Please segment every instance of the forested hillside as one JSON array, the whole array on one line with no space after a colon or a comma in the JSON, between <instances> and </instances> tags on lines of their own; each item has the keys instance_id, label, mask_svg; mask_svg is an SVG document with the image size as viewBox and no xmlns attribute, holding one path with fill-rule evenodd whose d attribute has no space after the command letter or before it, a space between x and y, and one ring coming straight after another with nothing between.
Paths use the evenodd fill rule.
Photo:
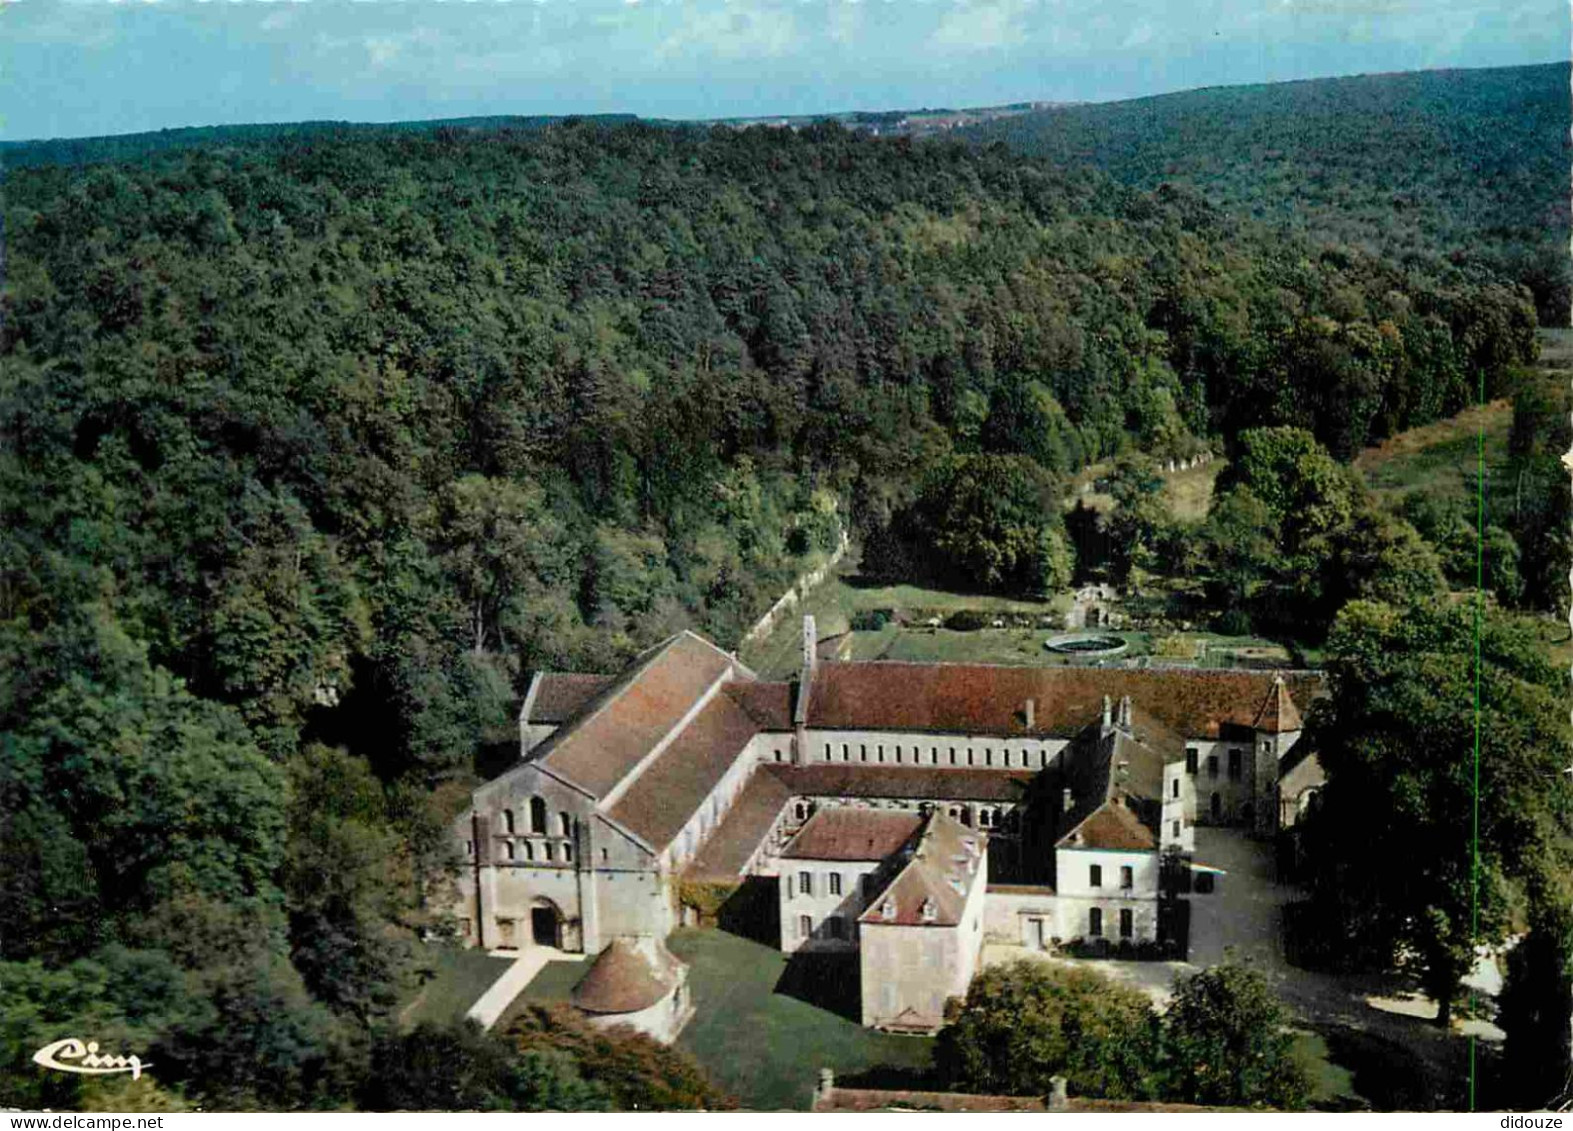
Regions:
<instances>
[{"instance_id":1,"label":"forested hillside","mask_svg":"<svg viewBox=\"0 0 1573 1131\"><path fill-rule=\"evenodd\" d=\"M1229 211L1286 225L1324 240L1361 246L1397 257L1415 255L1487 264L1533 288L1541 317L1548 325L1568 325L1571 273L1568 260L1569 65L1554 65L1379 75L1197 90L1123 102L1079 105L1027 113L957 131L979 141L1005 141L1025 152L1102 169L1126 185L1150 189L1164 182L1190 186Z\"/></svg>"},{"instance_id":2,"label":"forested hillside","mask_svg":"<svg viewBox=\"0 0 1573 1131\"><path fill-rule=\"evenodd\" d=\"M521 680L539 666L606 670L676 628L692 624L728 646L844 524L869 535L950 484L1010 487L995 515L1014 539L1015 508L1046 515L1045 538L1013 542L1002 585L1066 570L1053 485L1082 464L1133 447L1180 454L1263 423L1306 427L1338 457L1498 389L1535 349L1529 296L1471 267L1400 265L1229 219L1186 190L1147 194L997 150L878 141L839 129L708 131L572 123L536 130L310 135L147 155L124 163L15 168L4 181L7 253L0 383L0 836L7 844L0 914L0 1060L18 1065L60 1018L90 1016L153 1052L161 1081L214 1106L331 1106L355 1100L373 1034L390 1028L415 929L444 929L424 901L443 854L441 829L490 743L507 750ZM0 1097L69 1105L72 1095Z\"/></svg>"}]
</instances>

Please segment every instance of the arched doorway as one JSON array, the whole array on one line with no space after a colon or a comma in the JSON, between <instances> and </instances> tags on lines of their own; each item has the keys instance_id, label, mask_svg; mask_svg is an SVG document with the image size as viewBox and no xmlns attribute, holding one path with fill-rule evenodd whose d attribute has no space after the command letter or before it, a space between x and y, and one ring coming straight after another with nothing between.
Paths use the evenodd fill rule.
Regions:
<instances>
[{"instance_id":1,"label":"arched doorway","mask_svg":"<svg viewBox=\"0 0 1573 1131\"><path fill-rule=\"evenodd\" d=\"M561 948L561 939L562 917L556 906L548 901L542 900L532 907L530 914L531 940L535 945Z\"/></svg>"}]
</instances>

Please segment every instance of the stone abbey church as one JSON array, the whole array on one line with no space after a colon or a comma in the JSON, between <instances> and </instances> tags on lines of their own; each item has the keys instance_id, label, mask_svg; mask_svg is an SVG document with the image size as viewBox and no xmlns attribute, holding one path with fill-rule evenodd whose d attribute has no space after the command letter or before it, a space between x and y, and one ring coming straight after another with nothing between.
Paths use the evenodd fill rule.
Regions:
<instances>
[{"instance_id":1,"label":"stone abbey church","mask_svg":"<svg viewBox=\"0 0 1573 1131\"><path fill-rule=\"evenodd\" d=\"M1159 865L1189 859L1198 823L1243 827L1265 837L1295 820L1322 781L1315 756L1301 748L1302 709L1322 690L1317 672L1004 666L820 660L812 618L805 618L803 670L791 681L768 681L701 637L686 631L649 650L618 675L537 673L521 708L521 761L479 789L454 834L465 861L456 909L469 943L498 951L545 945L598 956L596 979L619 985L630 1013L656 1006L673 980L629 957L700 917L697 893L772 886L770 926L784 952L856 952L860 957L864 1024L929 1032L940 1025L946 997L966 991L984 939L1046 949L1071 940L1111 946L1157 942L1164 934Z\"/></svg>"}]
</instances>

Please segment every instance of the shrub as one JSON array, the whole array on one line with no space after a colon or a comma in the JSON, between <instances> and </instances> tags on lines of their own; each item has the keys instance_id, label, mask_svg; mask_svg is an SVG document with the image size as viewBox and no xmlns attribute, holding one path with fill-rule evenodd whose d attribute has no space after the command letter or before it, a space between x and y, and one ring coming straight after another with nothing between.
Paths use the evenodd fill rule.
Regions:
<instances>
[{"instance_id":1,"label":"shrub","mask_svg":"<svg viewBox=\"0 0 1573 1131\"><path fill-rule=\"evenodd\" d=\"M944 627L956 631L976 631L986 627L987 619L984 614L975 610L964 609L956 611L946 618Z\"/></svg>"},{"instance_id":2,"label":"shrub","mask_svg":"<svg viewBox=\"0 0 1573 1131\"><path fill-rule=\"evenodd\" d=\"M878 609L876 610L861 610L853 614L850 623L851 628L855 631L879 631L886 627L892 618L888 610Z\"/></svg>"}]
</instances>

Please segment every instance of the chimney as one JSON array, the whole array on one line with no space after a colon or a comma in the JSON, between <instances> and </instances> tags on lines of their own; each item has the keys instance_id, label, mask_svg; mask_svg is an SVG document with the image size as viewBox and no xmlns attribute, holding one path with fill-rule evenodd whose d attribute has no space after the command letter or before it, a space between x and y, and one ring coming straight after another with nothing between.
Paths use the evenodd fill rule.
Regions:
<instances>
[{"instance_id":1,"label":"chimney","mask_svg":"<svg viewBox=\"0 0 1573 1131\"><path fill-rule=\"evenodd\" d=\"M1107 695L1103 696L1101 723L1102 727L1107 728L1111 725L1112 703L1111 698Z\"/></svg>"},{"instance_id":2,"label":"chimney","mask_svg":"<svg viewBox=\"0 0 1573 1131\"><path fill-rule=\"evenodd\" d=\"M1131 727L1131 717L1132 705L1130 695L1126 695L1121 698L1119 709L1119 726L1128 731Z\"/></svg>"},{"instance_id":3,"label":"chimney","mask_svg":"<svg viewBox=\"0 0 1573 1131\"><path fill-rule=\"evenodd\" d=\"M803 654L802 658L803 678L806 683L817 669L817 632L815 619L812 614L808 614L803 617Z\"/></svg>"},{"instance_id":4,"label":"chimney","mask_svg":"<svg viewBox=\"0 0 1573 1131\"><path fill-rule=\"evenodd\" d=\"M1067 1078L1061 1075L1055 1075L1050 1078L1051 1092L1048 1098L1047 1106L1050 1111L1068 1111L1068 1095Z\"/></svg>"},{"instance_id":5,"label":"chimney","mask_svg":"<svg viewBox=\"0 0 1573 1131\"><path fill-rule=\"evenodd\" d=\"M1029 697L1025 703L1024 715L1025 719L1025 726L1028 731L1035 729L1035 699Z\"/></svg>"},{"instance_id":6,"label":"chimney","mask_svg":"<svg viewBox=\"0 0 1573 1131\"><path fill-rule=\"evenodd\" d=\"M1074 807L1074 798L1072 789L1067 787L1062 790L1062 806L1064 812L1070 812Z\"/></svg>"}]
</instances>

